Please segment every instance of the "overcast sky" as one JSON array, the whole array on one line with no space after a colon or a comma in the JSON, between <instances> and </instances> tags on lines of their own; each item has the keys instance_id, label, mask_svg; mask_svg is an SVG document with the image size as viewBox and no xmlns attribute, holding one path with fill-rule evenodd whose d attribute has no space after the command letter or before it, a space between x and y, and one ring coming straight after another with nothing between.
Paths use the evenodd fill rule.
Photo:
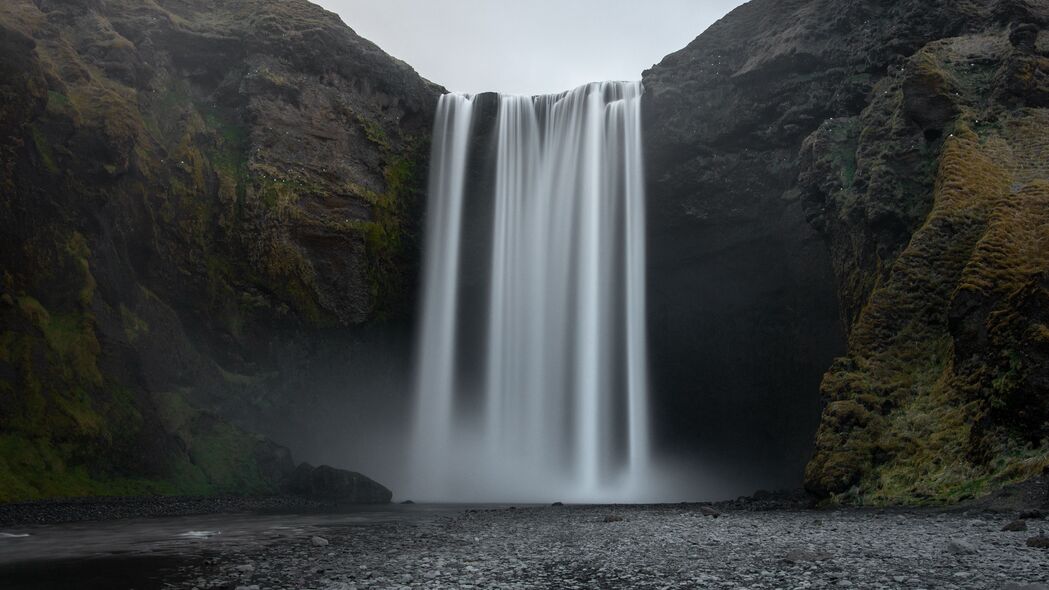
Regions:
<instances>
[{"instance_id":1,"label":"overcast sky","mask_svg":"<svg viewBox=\"0 0 1049 590\"><path fill-rule=\"evenodd\" d=\"M453 91L476 93L486 91L522 94L552 93L566 90L593 80L639 80L642 71L661 60L663 56L683 47L743 0L313 0L342 17L345 22L359 34L379 45L388 53L411 64L422 76Z\"/></svg>"}]
</instances>

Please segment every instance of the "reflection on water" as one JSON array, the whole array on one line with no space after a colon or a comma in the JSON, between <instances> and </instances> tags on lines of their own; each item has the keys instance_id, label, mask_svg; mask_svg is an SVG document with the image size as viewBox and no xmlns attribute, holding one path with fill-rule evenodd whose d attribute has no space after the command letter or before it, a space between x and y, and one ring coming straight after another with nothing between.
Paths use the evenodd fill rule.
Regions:
<instances>
[{"instance_id":1,"label":"reflection on water","mask_svg":"<svg viewBox=\"0 0 1049 590\"><path fill-rule=\"evenodd\" d=\"M160 590L176 579L179 567L191 564L196 558L168 556L135 556L127 557L90 558L0 565L0 588L7 590L66 590L73 588L80 590Z\"/></svg>"},{"instance_id":2,"label":"reflection on water","mask_svg":"<svg viewBox=\"0 0 1049 590\"><path fill-rule=\"evenodd\" d=\"M200 559L204 552L217 553L232 549L323 536L325 528L372 525L385 522L406 521L422 524L464 510L462 505L390 505L379 507L354 507L338 513L308 514L256 514L208 515L12 527L0 532L0 590L54 590L72 588L83 590L160 589L177 578L179 568Z\"/></svg>"}]
</instances>

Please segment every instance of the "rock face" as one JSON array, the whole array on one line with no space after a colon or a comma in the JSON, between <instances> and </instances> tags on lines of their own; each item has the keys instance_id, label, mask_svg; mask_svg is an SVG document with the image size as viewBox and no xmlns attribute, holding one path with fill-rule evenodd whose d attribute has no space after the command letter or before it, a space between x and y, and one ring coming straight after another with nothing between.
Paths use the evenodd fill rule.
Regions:
<instances>
[{"instance_id":1,"label":"rock face","mask_svg":"<svg viewBox=\"0 0 1049 590\"><path fill-rule=\"evenodd\" d=\"M789 351L795 386L769 387L769 413L785 390L796 406L809 407L801 376L836 350L826 327L839 309L849 353L836 361L821 383L824 410L805 484L816 495L858 502L951 501L1036 474L1046 465L1047 391L1046 318L1049 312L1047 186L1047 4L1039 1L893 2L811 0L782 2L756 0L739 8L691 44L645 74L653 207L654 307L669 318L653 328L656 343L664 330L688 332L665 342L714 340L721 352L694 343L700 362L690 369L674 351L662 350L698 400L720 399L719 391L753 391L753 385L726 386L712 360L735 372L746 362L724 362L730 354L777 358L767 345ZM773 342L745 333L776 325L762 313L734 314L741 293L755 310L791 310L778 325L802 327L801 331L772 331ZM715 319L675 328L696 303ZM823 276L832 270L838 305L829 304ZM829 249L814 243L812 229L822 235ZM769 374L776 365L762 363L756 374ZM707 413L727 414L715 405Z\"/></svg>"},{"instance_id":2,"label":"rock face","mask_svg":"<svg viewBox=\"0 0 1049 590\"><path fill-rule=\"evenodd\" d=\"M765 66L760 57L775 51L774 28L787 9L782 2L752 2L735 11L688 46L645 73L644 125L649 207L650 335L656 415L667 448L694 447L710 454L707 469L716 472L718 462L727 463L720 477L738 476L751 487L798 487L820 412L818 385L827 365L845 349L830 257L818 233L808 224L797 182L800 142L835 105L810 81L822 67L797 57ZM847 86L835 101L850 104L861 100L847 95ZM838 88L841 76L823 82L823 87Z\"/></svg>"},{"instance_id":3,"label":"rock face","mask_svg":"<svg viewBox=\"0 0 1049 590\"><path fill-rule=\"evenodd\" d=\"M303 402L303 367L323 356L323 347L342 351L359 342L360 326L382 320L402 321L411 307L421 200L433 107L441 90L351 31L336 16L304 1L160 0L156 2L116 1L13 0L0 6L0 430L0 500L46 496L150 491L269 490L287 466L263 443L218 416L252 427Z\"/></svg>"}]
</instances>

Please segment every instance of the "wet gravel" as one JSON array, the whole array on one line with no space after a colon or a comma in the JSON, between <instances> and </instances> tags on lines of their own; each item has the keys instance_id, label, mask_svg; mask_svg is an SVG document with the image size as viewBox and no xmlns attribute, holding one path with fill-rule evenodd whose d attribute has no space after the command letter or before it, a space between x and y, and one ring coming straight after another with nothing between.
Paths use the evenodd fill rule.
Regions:
<instances>
[{"instance_id":1,"label":"wet gravel","mask_svg":"<svg viewBox=\"0 0 1049 590\"><path fill-rule=\"evenodd\" d=\"M295 589L344 590L367 588L849 588L1049 588L1049 550L1026 543L1049 527L1045 520L1028 519L1026 531L1003 531L1003 527L1017 519L1018 513L840 510L738 510L692 506L628 507L552 506L439 513L426 518L378 522L354 526L318 526L286 536L205 552L206 558L185 566L167 587L240 590Z\"/></svg>"},{"instance_id":2,"label":"wet gravel","mask_svg":"<svg viewBox=\"0 0 1049 590\"><path fill-rule=\"evenodd\" d=\"M72 522L105 521L135 518L151 518L184 516L206 514L225 514L249 512L298 512L329 509L330 505L297 496L280 495L263 497L220 496L198 497L129 497L64 499L12 504L0 504L0 528L14 526L58 524Z\"/></svg>"}]
</instances>

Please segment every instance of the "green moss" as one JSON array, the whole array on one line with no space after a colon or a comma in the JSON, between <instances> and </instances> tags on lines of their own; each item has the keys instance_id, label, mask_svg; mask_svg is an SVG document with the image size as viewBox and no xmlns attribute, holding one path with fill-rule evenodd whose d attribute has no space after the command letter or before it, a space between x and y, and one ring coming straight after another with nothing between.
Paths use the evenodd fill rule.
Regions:
<instances>
[{"instance_id":1,"label":"green moss","mask_svg":"<svg viewBox=\"0 0 1049 590\"><path fill-rule=\"evenodd\" d=\"M48 93L48 107L51 108L63 109L71 106L71 101L67 95L51 90Z\"/></svg>"},{"instance_id":2,"label":"green moss","mask_svg":"<svg viewBox=\"0 0 1049 590\"><path fill-rule=\"evenodd\" d=\"M364 190L359 191L373 207L373 221L353 223L353 228L363 236L365 242L372 299L378 304L374 315L380 320L393 311L402 299L405 288L402 279L406 256L404 234L405 217L418 181L415 161L405 156L392 157L384 172L386 191L382 194Z\"/></svg>"},{"instance_id":3,"label":"green moss","mask_svg":"<svg viewBox=\"0 0 1049 590\"><path fill-rule=\"evenodd\" d=\"M89 472L86 466L69 465L65 458L66 454L47 438L32 438L14 434L0 434L0 503L60 497L149 495L173 492L170 484L139 478L117 477L100 477Z\"/></svg>"},{"instance_id":4,"label":"green moss","mask_svg":"<svg viewBox=\"0 0 1049 590\"><path fill-rule=\"evenodd\" d=\"M362 127L368 140L374 144L378 145L383 151L387 151L391 149L391 143L389 137L381 124L377 121L358 116L358 120Z\"/></svg>"},{"instance_id":5,"label":"green moss","mask_svg":"<svg viewBox=\"0 0 1049 590\"><path fill-rule=\"evenodd\" d=\"M32 140L37 153L45 169L52 174L58 174L60 170L55 158L50 142L42 130L37 125L31 125L29 128Z\"/></svg>"},{"instance_id":6,"label":"green moss","mask_svg":"<svg viewBox=\"0 0 1049 590\"><path fill-rule=\"evenodd\" d=\"M258 439L211 415L193 408L182 392L170 392L155 395L155 400L166 430L176 435L188 453L188 461L177 465L176 476L185 478L198 491L244 494L254 494L274 492L274 483L263 476L255 456Z\"/></svg>"},{"instance_id":7,"label":"green moss","mask_svg":"<svg viewBox=\"0 0 1049 590\"><path fill-rule=\"evenodd\" d=\"M206 105L200 105L206 127L216 135L205 152L221 183L219 191L228 191L229 194L219 196L232 197L238 203L243 203L249 182L248 155L250 144L250 137L247 127L241 123L234 112Z\"/></svg>"},{"instance_id":8,"label":"green moss","mask_svg":"<svg viewBox=\"0 0 1049 590\"><path fill-rule=\"evenodd\" d=\"M950 503L980 496L1000 486L1040 474L1049 463L1049 405L1039 402L1046 392L1029 370L1046 358L1034 312L1045 298L1041 280L1049 270L1045 228L1049 222L1049 168L1044 163L1046 116L1035 112L994 112L985 95L986 67L963 68L940 55L934 65L945 70L928 77L957 90L958 119L949 122L942 141L919 141L891 82L885 82L863 119L885 123L867 126L859 138L862 184L842 207L837 221L860 248L842 250L837 254L855 266L856 282L872 285L869 291L846 291L848 297L866 296L850 333L850 358L838 362L825 378L821 389L829 403L817 439L817 451L805 474L808 487L839 502L869 505ZM886 228L879 222L921 219L897 257L878 240ZM928 169L935 178L932 207L925 211L916 182ZM843 252L859 255L879 247L877 260L852 262Z\"/></svg>"},{"instance_id":9,"label":"green moss","mask_svg":"<svg viewBox=\"0 0 1049 590\"><path fill-rule=\"evenodd\" d=\"M1001 408L1007 405L1007 398L1013 396L1022 383L1023 362L1019 354L1014 351L1004 351L1004 356L1008 359L1006 368L998 372L991 382L992 388L996 395L990 398L991 405L995 408Z\"/></svg>"},{"instance_id":10,"label":"green moss","mask_svg":"<svg viewBox=\"0 0 1049 590\"><path fill-rule=\"evenodd\" d=\"M51 89L48 93L47 110L51 113L62 116L73 117L76 115L76 109L71 100L68 96Z\"/></svg>"},{"instance_id":11,"label":"green moss","mask_svg":"<svg viewBox=\"0 0 1049 590\"><path fill-rule=\"evenodd\" d=\"M208 252L205 259L207 272L207 299L210 316L217 327L238 340L242 339L247 319L254 310L243 305L241 294L231 285L236 277L243 281L255 280L249 271L233 267L228 258Z\"/></svg>"},{"instance_id":12,"label":"green moss","mask_svg":"<svg viewBox=\"0 0 1049 590\"><path fill-rule=\"evenodd\" d=\"M124 333L129 343L133 344L137 342L141 337L149 332L150 326L122 303L119 308Z\"/></svg>"}]
</instances>

